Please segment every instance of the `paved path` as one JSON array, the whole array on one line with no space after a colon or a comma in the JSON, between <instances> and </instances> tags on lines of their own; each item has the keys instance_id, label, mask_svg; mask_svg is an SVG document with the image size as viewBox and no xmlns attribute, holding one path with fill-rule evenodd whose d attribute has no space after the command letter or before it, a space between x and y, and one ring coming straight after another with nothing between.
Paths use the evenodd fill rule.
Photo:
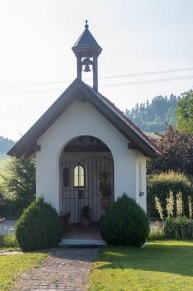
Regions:
<instances>
[{"instance_id":1,"label":"paved path","mask_svg":"<svg viewBox=\"0 0 193 291\"><path fill-rule=\"evenodd\" d=\"M35 268L28 272L23 274L16 283L12 290L14 291L19 290L54 290L77 291L86 291L89 285L88 278L89 273L91 269L93 260L95 259L97 254L100 250L100 248L69 248L61 247L57 248L51 249L48 259L39 267Z\"/></svg>"}]
</instances>

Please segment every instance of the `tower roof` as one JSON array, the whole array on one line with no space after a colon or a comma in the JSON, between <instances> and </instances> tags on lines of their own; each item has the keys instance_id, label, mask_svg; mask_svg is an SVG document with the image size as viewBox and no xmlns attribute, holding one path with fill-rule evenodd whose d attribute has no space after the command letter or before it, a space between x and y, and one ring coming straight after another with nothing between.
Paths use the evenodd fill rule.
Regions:
<instances>
[{"instance_id":1,"label":"tower roof","mask_svg":"<svg viewBox=\"0 0 193 291\"><path fill-rule=\"evenodd\" d=\"M83 54L82 56L84 57L84 49L88 54L88 50L93 51L98 55L101 53L102 49L97 42L91 33L88 28L89 28L87 21L88 22L86 19L85 29L84 31L76 42L72 48L72 49L75 54L80 52Z\"/></svg>"}]
</instances>

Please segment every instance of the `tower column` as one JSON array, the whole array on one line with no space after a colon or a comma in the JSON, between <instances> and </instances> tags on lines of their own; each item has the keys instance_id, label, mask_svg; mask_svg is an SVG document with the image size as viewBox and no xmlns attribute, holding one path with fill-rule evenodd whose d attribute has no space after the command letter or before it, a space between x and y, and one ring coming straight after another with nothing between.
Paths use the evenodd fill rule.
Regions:
<instances>
[{"instance_id":1,"label":"tower column","mask_svg":"<svg viewBox=\"0 0 193 291\"><path fill-rule=\"evenodd\" d=\"M93 56L93 87L94 91L98 92L98 60L97 56Z\"/></svg>"},{"instance_id":2,"label":"tower column","mask_svg":"<svg viewBox=\"0 0 193 291\"><path fill-rule=\"evenodd\" d=\"M81 58L79 55L77 58L77 77L81 79L82 79L82 69Z\"/></svg>"}]
</instances>

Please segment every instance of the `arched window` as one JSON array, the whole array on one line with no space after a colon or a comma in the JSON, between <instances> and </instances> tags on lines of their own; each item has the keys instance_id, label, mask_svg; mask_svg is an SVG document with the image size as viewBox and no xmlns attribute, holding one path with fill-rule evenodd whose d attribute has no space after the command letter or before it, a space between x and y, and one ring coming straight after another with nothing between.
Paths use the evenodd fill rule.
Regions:
<instances>
[{"instance_id":1,"label":"arched window","mask_svg":"<svg viewBox=\"0 0 193 291\"><path fill-rule=\"evenodd\" d=\"M75 166L74 171L74 187L85 187L86 185L86 175L84 166L83 166L79 164Z\"/></svg>"}]
</instances>

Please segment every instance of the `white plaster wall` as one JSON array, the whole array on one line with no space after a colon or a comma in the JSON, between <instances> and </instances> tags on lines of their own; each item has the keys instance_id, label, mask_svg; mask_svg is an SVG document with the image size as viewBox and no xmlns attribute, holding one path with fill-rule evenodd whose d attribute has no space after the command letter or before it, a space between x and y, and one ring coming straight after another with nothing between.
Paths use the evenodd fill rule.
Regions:
<instances>
[{"instance_id":1,"label":"white plaster wall","mask_svg":"<svg viewBox=\"0 0 193 291\"><path fill-rule=\"evenodd\" d=\"M141 158L142 162L142 167L144 170L145 164L145 158L136 151L128 149L128 141L117 129L112 126L110 122L103 117L96 109L87 102L83 102L75 101L63 115L59 117L56 121L41 137L37 142L41 147L41 151L36 153L36 188L37 196L44 196L46 201L48 201L59 211L59 162L61 153L65 145L66 145L74 138L81 135L88 135L93 136L103 141L110 148L114 161L114 180L115 200L125 192L130 196L138 200L139 189L137 188L138 180L138 174L137 166ZM143 208L145 206L144 197L140 202ZM143 187L145 187L145 177L143 177Z\"/></svg>"},{"instance_id":2,"label":"white plaster wall","mask_svg":"<svg viewBox=\"0 0 193 291\"><path fill-rule=\"evenodd\" d=\"M137 152L136 165L136 195L135 199L140 206L146 211L147 209L146 201L147 197L146 188L146 158L139 152ZM138 194L141 192L142 195Z\"/></svg>"}]
</instances>

